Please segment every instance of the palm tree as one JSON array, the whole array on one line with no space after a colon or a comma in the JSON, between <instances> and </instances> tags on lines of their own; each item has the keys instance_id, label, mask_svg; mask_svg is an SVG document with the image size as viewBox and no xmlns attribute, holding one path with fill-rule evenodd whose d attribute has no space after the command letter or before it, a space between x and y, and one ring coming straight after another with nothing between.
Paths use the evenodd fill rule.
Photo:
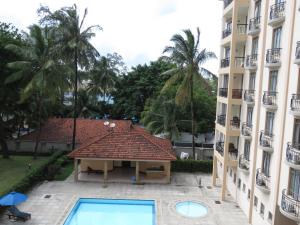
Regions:
<instances>
[{"instance_id":1,"label":"palm tree","mask_svg":"<svg viewBox=\"0 0 300 225\"><path fill-rule=\"evenodd\" d=\"M95 63L94 67L91 71L90 81L88 84L88 93L90 93L96 96L101 95L103 96L103 100L105 104L106 100L105 97L112 91L117 81L117 77L118 69L112 65L112 63L109 58L102 56L100 60Z\"/></svg>"},{"instance_id":2,"label":"palm tree","mask_svg":"<svg viewBox=\"0 0 300 225\"><path fill-rule=\"evenodd\" d=\"M174 46L169 46L165 47L163 53L169 53L169 56L162 56L162 60L163 59L175 64L176 68L169 70L163 74L172 74L171 78L166 82L161 92L163 92L176 82L180 82L180 84L176 94L175 101L177 105L184 105L187 101L190 105L191 117L192 148L194 157L195 159L195 145L194 141L195 129L194 108L193 95L193 88L195 80L197 80L202 84L205 89L210 89L210 85L206 78L213 78L216 76L208 70L202 67L204 63L211 59L216 58L215 54L205 49L201 50L199 49L200 35L200 31L197 27L197 34L196 39L190 29L183 30L185 37L179 34L176 34L172 36L171 40L174 44Z\"/></svg>"},{"instance_id":3,"label":"palm tree","mask_svg":"<svg viewBox=\"0 0 300 225\"><path fill-rule=\"evenodd\" d=\"M83 28L84 22L88 12L86 7L83 16L81 20L77 9L76 3L71 7L64 7L57 11L51 12L49 8L42 6L38 11L41 16L40 24L48 25L53 26L57 34L57 52L61 53L62 57L66 62L73 61L75 77L74 75L74 112L73 116L74 120L73 125L72 150L75 148L76 131L77 108L78 86L78 67L80 66L81 69L85 70L89 68L95 60L95 58L100 55L93 45L89 42L91 38L95 36L93 30L97 29L99 30L103 29L98 25L90 26L85 29Z\"/></svg>"},{"instance_id":4,"label":"palm tree","mask_svg":"<svg viewBox=\"0 0 300 225\"><path fill-rule=\"evenodd\" d=\"M8 63L8 67L15 71L6 79L6 83L10 83L18 81L25 83L25 86L21 93L21 98L20 103L24 102L30 98L34 100L31 104L34 104L37 112L37 127L39 132L36 136L36 141L34 151L34 158L36 155L40 139L41 128L42 124L43 110L46 103L45 99L54 99L56 94L60 89L64 89L67 85L65 78L60 72L63 66L54 57L52 50L53 45L51 31L47 28L42 28L37 25L33 25L29 28L30 32L29 34L24 34L25 38L25 46L20 46L12 44L7 45L6 48L18 54L24 60Z\"/></svg>"}]
</instances>

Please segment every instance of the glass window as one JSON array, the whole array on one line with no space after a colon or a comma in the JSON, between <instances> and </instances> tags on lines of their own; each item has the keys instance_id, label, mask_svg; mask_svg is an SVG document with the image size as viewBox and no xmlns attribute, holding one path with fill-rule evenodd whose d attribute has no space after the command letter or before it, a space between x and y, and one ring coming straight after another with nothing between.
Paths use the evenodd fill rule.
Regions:
<instances>
[{"instance_id":1,"label":"glass window","mask_svg":"<svg viewBox=\"0 0 300 225\"><path fill-rule=\"evenodd\" d=\"M291 173L289 188L289 194L293 196L293 198L299 201L300 199L300 171L292 169L291 168L290 175Z\"/></svg>"},{"instance_id":2,"label":"glass window","mask_svg":"<svg viewBox=\"0 0 300 225\"><path fill-rule=\"evenodd\" d=\"M254 55L258 54L258 38L253 38L252 41L252 50L251 51L252 55Z\"/></svg>"},{"instance_id":3,"label":"glass window","mask_svg":"<svg viewBox=\"0 0 300 225\"><path fill-rule=\"evenodd\" d=\"M249 200L250 198L251 191L252 190L248 189L247 199Z\"/></svg>"},{"instance_id":4,"label":"glass window","mask_svg":"<svg viewBox=\"0 0 300 225\"><path fill-rule=\"evenodd\" d=\"M226 47L225 50L225 58L230 58L230 47Z\"/></svg>"},{"instance_id":5,"label":"glass window","mask_svg":"<svg viewBox=\"0 0 300 225\"><path fill-rule=\"evenodd\" d=\"M269 222L272 222L273 216L271 212L269 210L268 217Z\"/></svg>"},{"instance_id":6,"label":"glass window","mask_svg":"<svg viewBox=\"0 0 300 225\"><path fill-rule=\"evenodd\" d=\"M242 189L244 193L246 190L246 186L247 185L243 184L243 188Z\"/></svg>"},{"instance_id":7,"label":"glass window","mask_svg":"<svg viewBox=\"0 0 300 225\"><path fill-rule=\"evenodd\" d=\"M245 159L249 161L250 157L250 142L246 140L244 146L244 155Z\"/></svg>"},{"instance_id":8,"label":"glass window","mask_svg":"<svg viewBox=\"0 0 300 225\"><path fill-rule=\"evenodd\" d=\"M263 203L261 203L260 208L260 212L261 216L264 216L265 207Z\"/></svg>"},{"instance_id":9,"label":"glass window","mask_svg":"<svg viewBox=\"0 0 300 225\"><path fill-rule=\"evenodd\" d=\"M267 112L266 115L266 119L265 130L266 134L267 134L271 135L273 132L274 123L274 119L275 115L274 112Z\"/></svg>"},{"instance_id":10,"label":"glass window","mask_svg":"<svg viewBox=\"0 0 300 225\"><path fill-rule=\"evenodd\" d=\"M257 1L256 0L254 12L254 17L256 18L260 17L261 11L261 0Z\"/></svg>"},{"instance_id":11,"label":"glass window","mask_svg":"<svg viewBox=\"0 0 300 225\"><path fill-rule=\"evenodd\" d=\"M239 177L238 182L238 187L240 190L241 186L241 179Z\"/></svg>"},{"instance_id":12,"label":"glass window","mask_svg":"<svg viewBox=\"0 0 300 225\"><path fill-rule=\"evenodd\" d=\"M258 205L258 199L255 195L254 198L254 205L256 209Z\"/></svg>"},{"instance_id":13,"label":"glass window","mask_svg":"<svg viewBox=\"0 0 300 225\"><path fill-rule=\"evenodd\" d=\"M275 48L280 48L281 41L281 37L282 27L280 27L273 30L273 40L272 47Z\"/></svg>"},{"instance_id":14,"label":"glass window","mask_svg":"<svg viewBox=\"0 0 300 225\"><path fill-rule=\"evenodd\" d=\"M276 92L277 88L277 83L278 71L272 71L270 72L269 81L269 91Z\"/></svg>"},{"instance_id":15,"label":"glass window","mask_svg":"<svg viewBox=\"0 0 300 225\"><path fill-rule=\"evenodd\" d=\"M252 125L253 111L253 107L247 107L247 116L246 121L247 125Z\"/></svg>"},{"instance_id":16,"label":"glass window","mask_svg":"<svg viewBox=\"0 0 300 225\"><path fill-rule=\"evenodd\" d=\"M294 127L293 142L294 145L298 147L300 147L300 120L295 120Z\"/></svg>"},{"instance_id":17,"label":"glass window","mask_svg":"<svg viewBox=\"0 0 300 225\"><path fill-rule=\"evenodd\" d=\"M270 153L264 151L263 154L263 160L262 171L266 176L270 176L270 161L271 157Z\"/></svg>"},{"instance_id":18,"label":"glass window","mask_svg":"<svg viewBox=\"0 0 300 225\"><path fill-rule=\"evenodd\" d=\"M255 90L255 82L256 74L255 73L251 73L249 79L249 90Z\"/></svg>"}]
</instances>

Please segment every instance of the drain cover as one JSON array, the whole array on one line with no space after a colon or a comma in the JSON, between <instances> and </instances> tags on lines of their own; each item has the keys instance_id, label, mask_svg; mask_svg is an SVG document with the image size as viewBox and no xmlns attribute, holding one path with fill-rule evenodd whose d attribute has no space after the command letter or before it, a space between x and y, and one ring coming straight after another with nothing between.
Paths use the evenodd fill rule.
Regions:
<instances>
[{"instance_id":1,"label":"drain cover","mask_svg":"<svg viewBox=\"0 0 300 225\"><path fill-rule=\"evenodd\" d=\"M51 198L51 195L48 194L43 197L47 199Z\"/></svg>"},{"instance_id":2,"label":"drain cover","mask_svg":"<svg viewBox=\"0 0 300 225\"><path fill-rule=\"evenodd\" d=\"M217 200L216 202L215 200L215 204L221 204L221 202Z\"/></svg>"}]
</instances>

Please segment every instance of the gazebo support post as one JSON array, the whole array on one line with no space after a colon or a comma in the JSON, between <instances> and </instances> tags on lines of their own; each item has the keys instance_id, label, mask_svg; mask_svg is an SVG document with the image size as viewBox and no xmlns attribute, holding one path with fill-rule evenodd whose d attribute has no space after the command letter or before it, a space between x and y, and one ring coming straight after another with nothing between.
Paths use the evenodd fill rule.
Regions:
<instances>
[{"instance_id":1,"label":"gazebo support post","mask_svg":"<svg viewBox=\"0 0 300 225\"><path fill-rule=\"evenodd\" d=\"M135 173L136 181L138 184L140 180L139 175L139 161L136 161L136 170Z\"/></svg>"},{"instance_id":2,"label":"gazebo support post","mask_svg":"<svg viewBox=\"0 0 300 225\"><path fill-rule=\"evenodd\" d=\"M74 160L74 182L78 182L78 160L76 157Z\"/></svg>"},{"instance_id":3,"label":"gazebo support post","mask_svg":"<svg viewBox=\"0 0 300 225\"><path fill-rule=\"evenodd\" d=\"M107 160L105 160L104 163L104 181L107 181L108 175L108 167Z\"/></svg>"}]
</instances>

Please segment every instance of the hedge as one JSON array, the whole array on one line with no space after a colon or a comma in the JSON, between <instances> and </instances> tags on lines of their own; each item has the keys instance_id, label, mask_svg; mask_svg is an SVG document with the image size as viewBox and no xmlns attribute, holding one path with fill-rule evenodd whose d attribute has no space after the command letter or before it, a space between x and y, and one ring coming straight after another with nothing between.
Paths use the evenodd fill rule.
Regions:
<instances>
[{"instance_id":1,"label":"hedge","mask_svg":"<svg viewBox=\"0 0 300 225\"><path fill-rule=\"evenodd\" d=\"M56 162L56 160L65 152L59 151L54 152L52 155L44 164L37 168L31 171L19 182L10 189L7 193L8 193L12 191L25 192L33 186L36 182L44 180L47 177L48 173L48 167L52 164Z\"/></svg>"},{"instance_id":2,"label":"hedge","mask_svg":"<svg viewBox=\"0 0 300 225\"><path fill-rule=\"evenodd\" d=\"M176 172L199 172L210 173L212 172L213 162L212 160L176 160L171 163L171 171Z\"/></svg>"}]
</instances>

